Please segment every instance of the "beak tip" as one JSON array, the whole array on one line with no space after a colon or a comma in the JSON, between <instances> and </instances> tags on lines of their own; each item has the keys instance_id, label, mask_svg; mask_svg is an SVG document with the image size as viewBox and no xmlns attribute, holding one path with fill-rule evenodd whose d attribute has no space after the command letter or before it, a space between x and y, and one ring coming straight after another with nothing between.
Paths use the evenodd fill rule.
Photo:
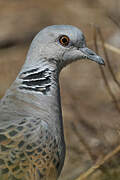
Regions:
<instances>
[{"instance_id":1,"label":"beak tip","mask_svg":"<svg viewBox=\"0 0 120 180\"><path fill-rule=\"evenodd\" d=\"M104 65L105 67L105 63L103 59L101 58L99 62L98 62L100 65Z\"/></svg>"},{"instance_id":2,"label":"beak tip","mask_svg":"<svg viewBox=\"0 0 120 180\"><path fill-rule=\"evenodd\" d=\"M105 63L102 57L101 57L94 52L90 49L86 47L85 48L81 48L82 53L84 54L86 58L96 62L97 63L101 65L105 65Z\"/></svg>"}]
</instances>

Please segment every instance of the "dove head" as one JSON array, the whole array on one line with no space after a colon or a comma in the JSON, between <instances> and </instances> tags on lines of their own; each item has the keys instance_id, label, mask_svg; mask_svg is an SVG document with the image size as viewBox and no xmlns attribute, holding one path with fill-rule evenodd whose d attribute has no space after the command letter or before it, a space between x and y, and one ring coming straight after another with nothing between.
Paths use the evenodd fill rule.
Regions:
<instances>
[{"instance_id":1,"label":"dove head","mask_svg":"<svg viewBox=\"0 0 120 180\"><path fill-rule=\"evenodd\" d=\"M25 64L29 66L30 64L40 66L44 64L48 64L48 62L51 66L56 64L59 70L60 70L65 66L70 63L77 60L84 59L88 59L104 65L104 63L103 59L94 52L88 48L86 46L85 38L81 30L76 27L69 25L52 25L54 26L49 26L40 31L36 36L33 41L31 45L30 49L28 53L27 60Z\"/></svg>"}]
</instances>

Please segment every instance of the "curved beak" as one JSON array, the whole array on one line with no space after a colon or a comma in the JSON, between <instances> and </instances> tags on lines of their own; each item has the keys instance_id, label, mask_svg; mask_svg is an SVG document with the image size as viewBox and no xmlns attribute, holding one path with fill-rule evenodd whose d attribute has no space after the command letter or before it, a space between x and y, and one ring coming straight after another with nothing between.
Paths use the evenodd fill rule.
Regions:
<instances>
[{"instance_id":1,"label":"curved beak","mask_svg":"<svg viewBox=\"0 0 120 180\"><path fill-rule=\"evenodd\" d=\"M93 51L90 49L86 47L81 47L83 48L78 47L80 48L75 48L68 50L70 51L65 51L64 55L63 56L64 62L63 66L64 66L71 63L71 62L82 59L89 59L101 65L105 65L104 60Z\"/></svg>"},{"instance_id":2,"label":"curved beak","mask_svg":"<svg viewBox=\"0 0 120 180\"><path fill-rule=\"evenodd\" d=\"M98 64L105 65L104 60L93 51L90 49L86 47L78 49L83 53L84 58L85 58L89 59L98 63Z\"/></svg>"}]
</instances>

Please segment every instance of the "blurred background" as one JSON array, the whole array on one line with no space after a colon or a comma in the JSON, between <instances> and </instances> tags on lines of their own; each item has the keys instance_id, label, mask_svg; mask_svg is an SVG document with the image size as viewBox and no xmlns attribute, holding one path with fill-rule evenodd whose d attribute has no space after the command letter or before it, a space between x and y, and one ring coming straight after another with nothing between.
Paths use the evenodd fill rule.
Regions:
<instances>
[{"instance_id":1,"label":"blurred background","mask_svg":"<svg viewBox=\"0 0 120 180\"><path fill-rule=\"evenodd\" d=\"M65 164L59 180L79 180L85 179L96 180L115 180L120 179L120 156L119 152L120 136L120 69L120 6L120 0L62 0L58 1L54 0L49 0L45 1L39 0L0 0L0 98L2 97L7 89L15 78L25 60L26 54L33 38L40 30L46 26L56 24L69 24L74 25L81 29L85 34L88 47L94 50L99 48L99 54L106 60L106 67L101 67L97 64L89 61L79 61L70 65L63 70L60 77L61 87L61 92L64 126L65 137L67 149ZM93 170L97 162L98 167Z\"/></svg>"}]
</instances>

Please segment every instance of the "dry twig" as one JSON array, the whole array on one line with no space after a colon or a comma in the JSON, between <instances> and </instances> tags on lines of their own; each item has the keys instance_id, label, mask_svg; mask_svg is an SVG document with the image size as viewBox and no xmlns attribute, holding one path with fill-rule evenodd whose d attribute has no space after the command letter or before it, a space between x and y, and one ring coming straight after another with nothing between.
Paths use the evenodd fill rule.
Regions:
<instances>
[{"instance_id":1,"label":"dry twig","mask_svg":"<svg viewBox=\"0 0 120 180\"><path fill-rule=\"evenodd\" d=\"M104 43L104 47L107 49L108 49L113 52L119 54L120 54L120 49L113 46L107 43ZM98 42L98 44L99 44L99 43Z\"/></svg>"},{"instance_id":2,"label":"dry twig","mask_svg":"<svg viewBox=\"0 0 120 180\"><path fill-rule=\"evenodd\" d=\"M92 160L95 161L96 159L96 157L92 152L89 146L86 142L85 140L78 131L75 125L73 124L75 123L71 123L71 127L75 134L78 138L79 140L82 144L86 151L89 155ZM72 101L71 108L75 114L76 118L76 119L79 123L80 119L83 119L83 117L80 117L80 113L78 109L73 105L76 104L76 97L72 91L69 84L67 83L66 85L69 90L68 92L70 97L71 97Z\"/></svg>"},{"instance_id":3,"label":"dry twig","mask_svg":"<svg viewBox=\"0 0 120 180\"><path fill-rule=\"evenodd\" d=\"M89 169L78 178L75 180L83 180L93 173L93 172L99 168L101 167L99 166L101 166L107 161L111 159L109 158L111 158L120 151L120 145L116 147L113 151L109 153L103 158L98 160L95 164L96 165L94 165Z\"/></svg>"},{"instance_id":4,"label":"dry twig","mask_svg":"<svg viewBox=\"0 0 120 180\"><path fill-rule=\"evenodd\" d=\"M111 66L109 60L107 52L104 45L104 41L100 28L96 27L98 28L95 27L94 38L94 43L97 54L98 53L97 38L97 31L98 33L98 34L100 37L102 43L102 47L104 52L106 61L109 69L111 73L114 80L119 87L120 87L120 84L116 78ZM101 74L103 78L107 89L111 97L112 98L118 112L120 113L120 108L117 100L109 85L108 81L105 75L103 68L100 66L99 66L101 73Z\"/></svg>"},{"instance_id":5,"label":"dry twig","mask_svg":"<svg viewBox=\"0 0 120 180\"><path fill-rule=\"evenodd\" d=\"M98 159L98 161L90 168L84 173L80 175L81 176L76 179L77 180L84 180L96 170L102 166L105 162L109 160L120 151L120 145L116 147L113 151L109 153L104 157L102 159ZM97 32L99 35L102 43L102 47L104 52L108 67L111 73L114 80L117 84L119 87L120 85L115 76L111 66L109 60L105 47L104 38L103 40L102 34L99 28L95 28L94 37L94 43L96 51L98 54L97 38ZM103 78L108 91L111 97L114 101L116 107L119 112L120 112L119 104L118 104L117 100L112 91L110 87L106 77L103 69L99 65L101 73ZM114 51L116 51L113 47L112 49L111 47L107 45L107 48L109 48L113 50L114 49ZM117 50L118 53L120 53L120 51Z\"/></svg>"}]
</instances>

